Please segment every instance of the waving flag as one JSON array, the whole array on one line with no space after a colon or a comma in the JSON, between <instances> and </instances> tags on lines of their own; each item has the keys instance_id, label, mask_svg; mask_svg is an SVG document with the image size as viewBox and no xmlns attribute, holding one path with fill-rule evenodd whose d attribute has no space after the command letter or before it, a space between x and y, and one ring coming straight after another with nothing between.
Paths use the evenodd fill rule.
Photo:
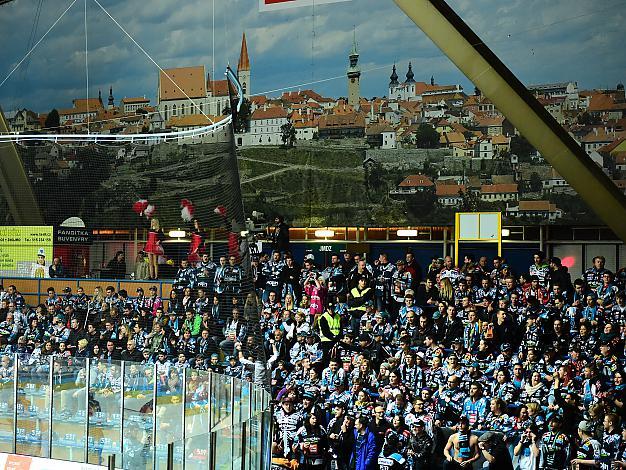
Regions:
<instances>
[{"instance_id":1,"label":"waving flag","mask_svg":"<svg viewBox=\"0 0 626 470\"><path fill-rule=\"evenodd\" d=\"M350 0L259 0L259 5L260 11L270 11L289 8L317 5L340 2Z\"/></svg>"}]
</instances>

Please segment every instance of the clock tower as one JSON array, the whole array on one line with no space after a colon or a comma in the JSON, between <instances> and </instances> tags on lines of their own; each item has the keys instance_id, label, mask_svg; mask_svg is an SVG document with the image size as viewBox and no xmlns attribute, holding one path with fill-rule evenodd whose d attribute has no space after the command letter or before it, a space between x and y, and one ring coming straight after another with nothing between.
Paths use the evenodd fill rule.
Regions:
<instances>
[{"instance_id":1,"label":"clock tower","mask_svg":"<svg viewBox=\"0 0 626 470\"><path fill-rule=\"evenodd\" d=\"M347 72L348 84L348 104L358 110L360 99L360 82L361 70L358 64L359 55L357 49L356 38L356 34L354 34L353 45L349 57L349 63L350 65Z\"/></svg>"}]
</instances>

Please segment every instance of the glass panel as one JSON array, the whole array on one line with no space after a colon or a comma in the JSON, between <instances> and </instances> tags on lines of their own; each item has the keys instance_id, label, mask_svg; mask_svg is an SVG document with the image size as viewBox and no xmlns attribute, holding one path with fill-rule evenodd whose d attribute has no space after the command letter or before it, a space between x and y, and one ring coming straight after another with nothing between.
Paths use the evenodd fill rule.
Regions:
<instances>
[{"instance_id":1,"label":"glass panel","mask_svg":"<svg viewBox=\"0 0 626 470\"><path fill-rule=\"evenodd\" d=\"M241 411L242 421L248 420L250 418L251 406L251 392L250 383L246 381L242 382L237 379L236 381L240 383L241 391Z\"/></svg>"},{"instance_id":2,"label":"glass panel","mask_svg":"<svg viewBox=\"0 0 626 470\"><path fill-rule=\"evenodd\" d=\"M154 392L155 382L160 377L155 377L155 364L146 364L126 363L124 374L123 434L123 469L141 470L153 467L154 450L153 421Z\"/></svg>"},{"instance_id":3,"label":"glass panel","mask_svg":"<svg viewBox=\"0 0 626 470\"><path fill-rule=\"evenodd\" d=\"M109 455L114 454L118 466L121 462L120 436L121 412L121 375L120 364L116 362L109 363L105 361L91 360L90 365L89 414L88 433L88 463L102 465L106 464Z\"/></svg>"},{"instance_id":4,"label":"glass panel","mask_svg":"<svg viewBox=\"0 0 626 470\"><path fill-rule=\"evenodd\" d=\"M0 356L0 452L10 453L13 452L13 440L15 424L14 419L14 356L8 354Z\"/></svg>"},{"instance_id":5,"label":"glass panel","mask_svg":"<svg viewBox=\"0 0 626 470\"><path fill-rule=\"evenodd\" d=\"M184 410L183 389L182 384L184 379L183 369L172 366L169 370L167 379L163 381L159 380L157 391L157 404L156 415L157 423L156 427L157 431L156 438L156 454L157 458L156 465L158 469L167 469L167 461L168 443L174 442L174 466L182 469L181 465L183 452L182 447L182 428Z\"/></svg>"},{"instance_id":6,"label":"glass panel","mask_svg":"<svg viewBox=\"0 0 626 470\"><path fill-rule=\"evenodd\" d=\"M254 417L247 422L247 432L246 443L247 447L244 451L246 455L246 469L254 470L260 468L261 468L261 443L262 433L260 417Z\"/></svg>"},{"instance_id":7,"label":"glass panel","mask_svg":"<svg viewBox=\"0 0 626 470\"><path fill-rule=\"evenodd\" d=\"M239 427L238 423L232 427L228 426L222 426L214 433L216 436L215 441L214 465L212 468L219 470L229 470L233 468L241 468L234 465L233 452L233 443L235 436L240 434Z\"/></svg>"},{"instance_id":8,"label":"glass panel","mask_svg":"<svg viewBox=\"0 0 626 470\"><path fill-rule=\"evenodd\" d=\"M19 359L18 370L18 393L16 435L17 445L16 453L41 457L48 457L49 447L49 419L50 401L49 388L50 356L21 355Z\"/></svg>"},{"instance_id":9,"label":"glass panel","mask_svg":"<svg viewBox=\"0 0 626 470\"><path fill-rule=\"evenodd\" d=\"M53 362L52 439L52 458L77 462L84 462L85 456L86 432L86 358L64 358L56 357Z\"/></svg>"},{"instance_id":10,"label":"glass panel","mask_svg":"<svg viewBox=\"0 0 626 470\"><path fill-rule=\"evenodd\" d=\"M205 371L191 370L187 373L186 393L185 400L185 470L203 470L208 468L208 457L210 446L208 445L209 433L208 435L210 417L209 410L210 373Z\"/></svg>"},{"instance_id":11,"label":"glass panel","mask_svg":"<svg viewBox=\"0 0 626 470\"><path fill-rule=\"evenodd\" d=\"M230 426L231 424L230 418L231 404L231 392L230 377L227 377L220 374L213 374L211 400L212 404L211 409L213 415L211 423L213 432L225 426Z\"/></svg>"}]
</instances>

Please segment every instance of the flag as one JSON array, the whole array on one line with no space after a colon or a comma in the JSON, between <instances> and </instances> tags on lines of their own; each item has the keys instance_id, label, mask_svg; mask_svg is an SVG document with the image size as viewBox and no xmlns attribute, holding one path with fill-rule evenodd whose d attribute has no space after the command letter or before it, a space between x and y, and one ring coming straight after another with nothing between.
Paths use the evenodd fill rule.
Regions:
<instances>
[{"instance_id":1,"label":"flag","mask_svg":"<svg viewBox=\"0 0 626 470\"><path fill-rule=\"evenodd\" d=\"M317 5L347 1L351 0L259 0L259 7L260 11L270 11L289 8Z\"/></svg>"}]
</instances>

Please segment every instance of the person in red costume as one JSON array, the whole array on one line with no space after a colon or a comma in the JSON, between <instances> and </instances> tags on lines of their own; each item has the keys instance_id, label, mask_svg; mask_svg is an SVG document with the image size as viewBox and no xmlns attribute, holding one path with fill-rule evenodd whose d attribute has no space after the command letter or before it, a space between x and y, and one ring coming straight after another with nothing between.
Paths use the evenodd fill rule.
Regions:
<instances>
[{"instance_id":1,"label":"person in red costume","mask_svg":"<svg viewBox=\"0 0 626 470\"><path fill-rule=\"evenodd\" d=\"M204 239L202 235L202 230L198 219L194 217L193 222L193 228L191 231L191 239L188 254L188 261L194 265L201 260L201 252L203 251L203 247Z\"/></svg>"},{"instance_id":2,"label":"person in red costume","mask_svg":"<svg viewBox=\"0 0 626 470\"><path fill-rule=\"evenodd\" d=\"M149 273L150 279L158 279L158 257L164 253L161 243L164 238L162 230L161 231L159 220L156 218L152 218L150 225L150 229L148 233L148 240L144 248L144 252L148 253L149 269Z\"/></svg>"}]
</instances>

